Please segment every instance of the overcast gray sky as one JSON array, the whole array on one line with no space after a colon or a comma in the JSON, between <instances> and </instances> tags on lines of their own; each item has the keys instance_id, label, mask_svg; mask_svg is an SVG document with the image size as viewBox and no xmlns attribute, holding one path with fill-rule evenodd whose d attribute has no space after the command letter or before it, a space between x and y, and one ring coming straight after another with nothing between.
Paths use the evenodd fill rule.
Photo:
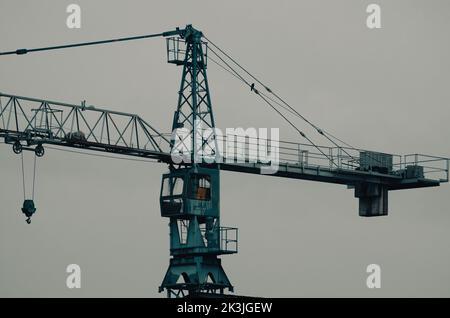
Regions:
<instances>
[{"instance_id":1,"label":"overcast gray sky","mask_svg":"<svg viewBox=\"0 0 450 318\"><path fill-rule=\"evenodd\" d=\"M449 157L450 83L450 2L445 0L375 1L348 0L268 1L55 1L1 0L0 5L0 51L165 31L191 23L249 68L307 117L355 146L395 153L425 153ZM367 219L358 217L358 204L351 191L342 186L225 172L221 174L221 224L239 227L239 254L223 257L223 264L238 294L275 297L344 296L380 297L385 296L450 296L450 187L446 184L438 188L391 192L389 217ZM167 169L164 165L99 158L50 150L38 163L36 197L37 212L31 225L26 224L20 210L22 199L19 159L8 146L0 145L0 297L165 296L156 292L169 262L168 221L160 217L158 200L161 174ZM162 131L169 131L176 104L181 69L166 63L164 39L152 40L0 58L0 92L77 103L85 99L91 104L110 109L136 113ZM208 70L217 127L280 127L280 139L301 141L295 132L230 75L211 65ZM365 25L367 4L374 2L382 6L382 29L370 30ZM76 31L66 28L66 5L77 2L82 8L82 28ZM65 284L65 267L72 263L80 264L82 272L82 288L69 290ZM366 287L366 266L372 262L382 266L382 289L371 290ZM32 164L29 154L26 163Z\"/></svg>"}]
</instances>

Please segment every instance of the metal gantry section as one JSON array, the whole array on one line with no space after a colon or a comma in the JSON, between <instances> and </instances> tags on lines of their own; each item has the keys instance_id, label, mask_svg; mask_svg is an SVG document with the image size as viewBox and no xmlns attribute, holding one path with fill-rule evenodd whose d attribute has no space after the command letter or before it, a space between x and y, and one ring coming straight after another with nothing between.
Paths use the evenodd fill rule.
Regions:
<instances>
[{"instance_id":1,"label":"metal gantry section","mask_svg":"<svg viewBox=\"0 0 450 318\"><path fill-rule=\"evenodd\" d=\"M144 120L137 115L133 114L102 109L86 105L85 101L78 105L64 103L0 93L0 137L4 137L6 143L14 144L14 152L20 153L23 149L30 150L40 149L41 144L51 144L130 155L161 160L169 162L168 156L170 141L167 136L160 133Z\"/></svg>"},{"instance_id":2,"label":"metal gantry section","mask_svg":"<svg viewBox=\"0 0 450 318\"><path fill-rule=\"evenodd\" d=\"M354 189L354 195L359 201L359 216L379 216L388 214L388 191L396 190L439 186L442 182L449 182L449 159L440 157L418 154L411 154L402 156L354 148L330 147L280 141L277 147L279 154L276 170L269 176L283 177L347 185L349 189ZM230 146L235 148L233 154L237 152L242 156L229 156L225 150L222 154L220 169L230 171L258 174L268 164L248 157L249 148L260 142L249 137L244 141L237 141L234 136L223 136L217 138L218 142L229 144L218 148L228 150Z\"/></svg>"},{"instance_id":3,"label":"metal gantry section","mask_svg":"<svg viewBox=\"0 0 450 318\"><path fill-rule=\"evenodd\" d=\"M172 132L182 129L186 132L186 139L180 145L191 154L191 162L196 161L195 156L201 152L214 154L216 150L214 129L215 125L208 82L207 75L207 43L202 40L203 33L189 25L184 29L183 38L177 37L167 38L167 52L168 62L183 67L177 106L173 119ZM197 135L198 132L207 130L211 130L209 134L205 134ZM178 138L182 134L177 134Z\"/></svg>"},{"instance_id":4,"label":"metal gantry section","mask_svg":"<svg viewBox=\"0 0 450 318\"><path fill-rule=\"evenodd\" d=\"M222 267L219 255L237 253L237 229L220 227L220 174L216 165L204 169L197 164L199 152L214 154L216 150L214 130L208 135L197 136L200 127L210 129L215 127L206 70L206 43L202 42L202 33L188 24L182 39L167 39L168 62L183 66L177 109L174 115L172 129L174 133L181 129L187 133L181 143L172 142L172 153L179 144L189 153L187 167L183 167L172 165L169 173L163 176L160 200L161 216L169 218L170 236L170 264L159 291L167 290L168 298L173 296L198 295L204 293L223 294L226 289L233 292L233 287ZM230 244L235 243L235 249L230 248ZM174 138L181 136L177 133Z\"/></svg>"},{"instance_id":5,"label":"metal gantry section","mask_svg":"<svg viewBox=\"0 0 450 318\"><path fill-rule=\"evenodd\" d=\"M195 295L203 293L223 294L225 289L233 291L233 287L222 267L219 255L237 253L238 243L237 228L222 227L220 223L220 184L219 169L195 167L174 169L169 173L163 176L160 199L161 216L169 218L170 238L170 253L172 257L166 274L160 287L160 291L167 290L168 297L177 296Z\"/></svg>"},{"instance_id":6,"label":"metal gantry section","mask_svg":"<svg viewBox=\"0 0 450 318\"><path fill-rule=\"evenodd\" d=\"M280 155L269 163L250 156L250 149L261 142L248 137L237 139L233 136L221 136L216 133L207 76L207 58L208 46L202 33L189 25L184 28L157 34L33 49L22 49L0 53L0 55L24 54L33 52L158 37L167 37L167 62L183 67L177 107L172 124L173 134L160 133L138 115L102 109L82 103L77 105L0 93L0 136L17 154L25 150L34 151L38 157L44 155L44 145L77 148L83 151L97 151L120 155L152 159L169 165L169 172L162 176L160 199L161 216L169 219L170 243L170 263L160 287L160 292L166 290L169 297L177 297L210 294L223 294L226 290L233 291L233 286L224 271L219 256L238 252L238 232L236 228L222 226L220 222L220 170L261 175L268 164L278 166L272 173L262 175L346 185L354 191L354 195L359 201L359 215L364 217L388 215L388 192L394 190L433 187L449 181L449 158L415 154L402 156L341 146L331 147L319 146L314 143L307 144L278 141L275 149ZM23 208L29 218L34 213L35 207L25 200ZM183 130L187 133L181 143L181 151L174 140L179 137L178 130ZM256 90L253 84L233 73L260 95L266 97L263 93ZM306 120L278 95L274 95L289 109ZM181 153L185 161L173 160ZM210 129L208 134L203 134L202 129ZM324 131L313 125L323 135ZM215 158L215 162L210 162L210 156ZM258 79L252 76L258 83L262 84Z\"/></svg>"},{"instance_id":7,"label":"metal gantry section","mask_svg":"<svg viewBox=\"0 0 450 318\"><path fill-rule=\"evenodd\" d=\"M161 215L169 219L171 261L159 290L166 289L169 296L180 296L204 293L222 293L225 289L234 290L222 267L219 255L237 253L237 229L222 227L220 223L220 170L254 174L261 174L261 168L268 164L249 158L249 147L257 141L247 137L243 143L233 136L215 137L216 146L219 142L230 144L219 154L224 162L211 164L201 163L196 166L191 164L175 165L172 161L170 149L171 144L168 135L159 132L137 115L111 111L91 106L70 104L0 93L0 137L13 146L13 151L31 150L42 154L43 145L47 144L153 159L170 164L171 171L163 176L160 198ZM395 190L438 186L449 179L449 159L419 154L413 154L401 156L351 148L344 152L341 148L320 146L322 151L318 153L317 146L298 143L280 141L278 147L279 154L277 171L269 176L315 181L345 185L354 190L359 202L359 215L364 216L375 216L386 215L388 211L388 191ZM233 153L241 156L230 156L226 151L231 147L235 148Z\"/></svg>"}]
</instances>

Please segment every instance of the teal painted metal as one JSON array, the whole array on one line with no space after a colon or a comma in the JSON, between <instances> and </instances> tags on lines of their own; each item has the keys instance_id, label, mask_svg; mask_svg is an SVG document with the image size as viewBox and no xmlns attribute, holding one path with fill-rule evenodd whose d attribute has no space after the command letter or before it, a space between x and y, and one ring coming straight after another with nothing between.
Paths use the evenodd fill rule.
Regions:
<instances>
[{"instance_id":1,"label":"teal painted metal","mask_svg":"<svg viewBox=\"0 0 450 318\"><path fill-rule=\"evenodd\" d=\"M236 253L238 249L238 233L236 228L222 227L220 223L220 170L233 171L241 173L261 174L261 169L266 163L247 160L241 162L232 160L221 163L194 163L194 154L199 150L216 152L218 142L225 141L212 134L202 138L199 145L193 133L189 155L192 161L180 165L172 161L171 152L173 143L137 115L106 110L91 106L69 104L0 93L0 136L8 144L12 144L14 152L34 151L38 157L44 154L43 144L47 144L158 160L169 165L170 172L163 175L160 198L161 216L169 218L170 238L170 264L159 291L167 290L169 296L183 296L189 294L222 293L233 288L222 267L219 255ZM388 191L426 187L435 187L449 180L450 159L419 154L400 156L352 148L315 146L289 142L279 142L283 153L279 160L279 168L272 176L347 185L359 200L359 216L375 216L388 215ZM207 44L202 41L202 33L188 24L186 28L137 38L163 36L167 38L168 63L183 66L178 103L173 122L173 129L183 127L192 132L197 122L204 128L215 128L207 77ZM29 217L35 212L34 202L27 200L22 211ZM38 48L28 52L66 47ZM91 43L80 43L69 47L87 45ZM235 145L244 148L249 147L245 143ZM225 159L228 154L218 154ZM4 54L16 54L15 50Z\"/></svg>"},{"instance_id":2,"label":"teal painted metal","mask_svg":"<svg viewBox=\"0 0 450 318\"><path fill-rule=\"evenodd\" d=\"M163 180L160 199L161 209L161 216L166 217L178 217L182 218L186 215L195 215L200 218L209 217L213 217L218 218L220 213L219 200L219 193L220 189L219 170L203 168L197 166L195 169L187 168L183 168L175 169L171 172L163 175ZM199 193L196 192L200 187L201 189Z\"/></svg>"},{"instance_id":3,"label":"teal painted metal","mask_svg":"<svg viewBox=\"0 0 450 318\"><path fill-rule=\"evenodd\" d=\"M36 208L33 200L29 199L25 199L23 203L22 211L25 215L27 218L27 223L30 224L31 222L31 218L36 211Z\"/></svg>"},{"instance_id":4,"label":"teal painted metal","mask_svg":"<svg viewBox=\"0 0 450 318\"><path fill-rule=\"evenodd\" d=\"M181 36L167 39L168 62L183 66L177 109L174 115L172 131L182 128L190 133L190 162L182 167L171 165L169 174L163 174L160 199L161 216L169 218L170 238L170 251L171 257L169 267L158 291L167 290L168 297L177 297L204 293L223 294L226 289L233 292L233 287L222 267L219 255L237 253L237 229L220 227L220 175L217 166L210 168L203 168L197 164L196 154L200 151L215 153L216 146L214 133L207 136L195 136L198 129L215 128L206 70L206 43L202 43L202 33L188 24ZM230 249L230 243L235 245Z\"/></svg>"},{"instance_id":5,"label":"teal painted metal","mask_svg":"<svg viewBox=\"0 0 450 318\"><path fill-rule=\"evenodd\" d=\"M171 172L163 175L160 198L161 216L169 218L170 238L170 253L172 257L168 269L161 285L159 291L167 290L168 297L192 295L203 293L223 293L225 289L233 291L233 287L223 269L218 255L237 253L237 228L220 227L220 180L219 170L198 167L194 165L193 167L175 169Z\"/></svg>"},{"instance_id":6,"label":"teal painted metal","mask_svg":"<svg viewBox=\"0 0 450 318\"><path fill-rule=\"evenodd\" d=\"M207 76L207 61L206 57L207 45L202 40L202 32L195 29L189 24L184 30L181 37L167 38L168 43L172 41L176 41L177 44L172 48L168 45L168 62L183 66L177 108L175 112L173 120L172 131L176 129L183 128L190 132L198 131L198 129L207 129L215 127L214 119ZM192 150L201 150L207 153L215 153L216 145L214 134L199 137L192 133L191 136L191 144ZM191 151L191 162L194 162L194 156L198 151ZM174 52L172 59L170 52ZM199 139L202 140L198 145Z\"/></svg>"}]
</instances>

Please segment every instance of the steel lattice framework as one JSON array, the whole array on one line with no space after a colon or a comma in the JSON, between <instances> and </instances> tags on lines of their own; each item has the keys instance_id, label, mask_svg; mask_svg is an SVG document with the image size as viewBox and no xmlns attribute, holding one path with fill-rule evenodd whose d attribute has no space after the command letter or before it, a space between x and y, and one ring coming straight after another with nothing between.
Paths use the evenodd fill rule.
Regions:
<instances>
[{"instance_id":1,"label":"steel lattice framework","mask_svg":"<svg viewBox=\"0 0 450 318\"><path fill-rule=\"evenodd\" d=\"M233 291L233 286L222 268L220 255L238 253L238 234L236 228L220 226L220 170L244 173L259 174L269 163L249 157L249 151L258 141L251 138L237 139L233 136L218 136L214 130L215 125L207 76L207 60L208 44L201 32L189 25L182 29L150 35L33 49L23 49L0 53L5 55L66 48L156 37L167 37L168 62L183 67L177 107L173 120L172 127L175 134L162 134L136 114L106 110L82 103L77 105L0 93L0 137L13 147L14 153L20 153L24 150L34 151L38 157L44 155L44 148L47 144L151 159L168 164L169 172L163 175L160 198L161 216L169 218L171 258L168 269L160 287L160 291L166 290L169 297L208 294L223 294L226 289ZM435 187L449 180L449 159L419 154L411 154L402 156L340 146L330 147L281 141L276 145L279 153L276 171L264 175L345 185L354 191L354 195L359 201L359 216L379 216L388 214L388 192L394 190L428 187ZM180 128L188 132L181 143L190 161L174 162L175 139ZM203 157L196 157L199 152L213 155L222 160L213 162L202 161ZM196 136L199 127L201 131L209 129L209 133ZM228 147L218 147L219 143L226 143ZM259 92L250 83L252 92Z\"/></svg>"},{"instance_id":2,"label":"steel lattice framework","mask_svg":"<svg viewBox=\"0 0 450 318\"><path fill-rule=\"evenodd\" d=\"M214 130L215 126L207 75L207 44L202 41L202 33L188 25L184 39L176 38L171 38L167 39L168 47L168 62L174 64L183 66L177 109L174 116L172 128L174 132L181 128L188 132L187 136L188 140L182 140L181 146L190 152L193 157L197 153L204 152L202 153L214 154L216 150ZM195 135L200 131L209 131L209 133L202 133L198 136ZM192 149L198 150L192 152ZM194 161L194 157L190 159Z\"/></svg>"},{"instance_id":3,"label":"steel lattice framework","mask_svg":"<svg viewBox=\"0 0 450 318\"><path fill-rule=\"evenodd\" d=\"M28 147L43 144L54 144L130 155L168 161L168 155L170 142L168 138L157 131L138 115L114 111L88 106L84 103L77 105L5 94L0 94L0 119L1 133L7 143L14 142L18 147L21 141Z\"/></svg>"}]
</instances>

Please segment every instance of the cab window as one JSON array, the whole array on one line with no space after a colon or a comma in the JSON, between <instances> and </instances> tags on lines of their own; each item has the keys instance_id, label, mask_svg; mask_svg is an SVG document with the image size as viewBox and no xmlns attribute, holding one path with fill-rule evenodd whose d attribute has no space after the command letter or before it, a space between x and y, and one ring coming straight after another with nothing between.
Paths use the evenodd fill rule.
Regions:
<instances>
[{"instance_id":1,"label":"cab window","mask_svg":"<svg viewBox=\"0 0 450 318\"><path fill-rule=\"evenodd\" d=\"M190 187L189 196L191 199L202 200L210 200L211 198L211 183L210 176L208 175L203 175L195 174L191 176L190 181Z\"/></svg>"},{"instance_id":2,"label":"cab window","mask_svg":"<svg viewBox=\"0 0 450 318\"><path fill-rule=\"evenodd\" d=\"M163 196L167 196L182 195L183 191L183 179L180 177L168 177L164 179L163 184L163 189L162 194Z\"/></svg>"}]
</instances>

